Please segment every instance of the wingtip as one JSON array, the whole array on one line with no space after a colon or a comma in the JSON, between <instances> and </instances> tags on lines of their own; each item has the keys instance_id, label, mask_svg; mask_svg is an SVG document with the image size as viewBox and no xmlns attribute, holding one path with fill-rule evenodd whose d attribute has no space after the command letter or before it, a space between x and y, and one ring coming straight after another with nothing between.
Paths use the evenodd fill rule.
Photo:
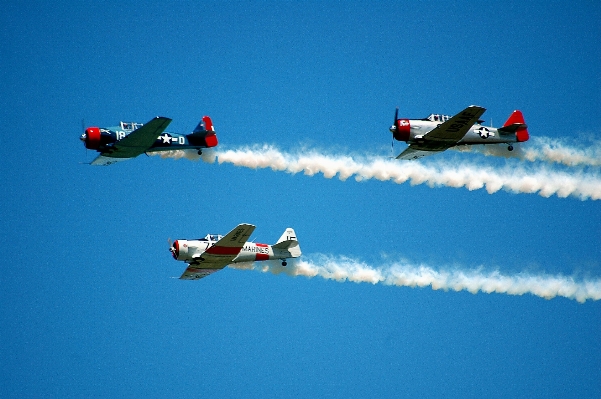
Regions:
<instances>
[{"instance_id":1,"label":"wingtip","mask_svg":"<svg viewBox=\"0 0 601 399\"><path fill-rule=\"evenodd\" d=\"M483 107L478 105L470 105L469 108L475 108L480 109L485 111L487 109Z\"/></svg>"}]
</instances>

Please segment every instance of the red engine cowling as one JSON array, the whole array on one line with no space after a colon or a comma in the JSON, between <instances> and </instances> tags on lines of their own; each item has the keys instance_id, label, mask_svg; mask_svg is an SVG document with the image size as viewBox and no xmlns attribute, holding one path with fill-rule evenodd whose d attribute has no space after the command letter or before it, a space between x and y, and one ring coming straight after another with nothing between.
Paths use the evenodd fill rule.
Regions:
<instances>
[{"instance_id":1,"label":"red engine cowling","mask_svg":"<svg viewBox=\"0 0 601 399\"><path fill-rule=\"evenodd\" d=\"M179 241L177 240L173 243L173 247L172 254L175 260L177 260L179 256Z\"/></svg>"},{"instance_id":2,"label":"red engine cowling","mask_svg":"<svg viewBox=\"0 0 601 399\"><path fill-rule=\"evenodd\" d=\"M100 129L97 127L91 127L85 130L85 144L86 148L91 149L98 149L100 145L101 141L101 136Z\"/></svg>"},{"instance_id":3,"label":"red engine cowling","mask_svg":"<svg viewBox=\"0 0 601 399\"><path fill-rule=\"evenodd\" d=\"M393 135L395 140L400 141L408 141L410 138L410 121L407 119L397 119L395 123L396 130L395 128Z\"/></svg>"}]
</instances>

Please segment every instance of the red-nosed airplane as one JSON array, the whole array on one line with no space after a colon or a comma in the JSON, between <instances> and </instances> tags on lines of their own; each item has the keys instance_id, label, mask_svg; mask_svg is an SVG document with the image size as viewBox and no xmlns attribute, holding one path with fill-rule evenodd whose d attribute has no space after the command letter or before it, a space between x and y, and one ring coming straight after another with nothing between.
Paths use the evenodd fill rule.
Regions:
<instances>
[{"instance_id":1,"label":"red-nosed airplane","mask_svg":"<svg viewBox=\"0 0 601 399\"><path fill-rule=\"evenodd\" d=\"M200 155L203 148L215 147L218 143L210 116L204 116L192 133L187 134L168 133L164 131L172 120L165 117L156 117L146 124L127 122L120 122L119 126L106 128L90 127L86 129L79 139L84 142L86 148L97 150L100 154L90 165L110 165L116 162L136 157L143 153L174 150L195 149Z\"/></svg>"},{"instance_id":2,"label":"red-nosed airplane","mask_svg":"<svg viewBox=\"0 0 601 399\"><path fill-rule=\"evenodd\" d=\"M247 240L255 229L255 225L245 224L240 224L225 236L209 234L203 238L195 240L185 240L179 239L170 244L170 251L175 260L187 262L188 266L179 279L196 280L207 276L222 269L229 264L234 263L260 261L278 259L282 259L282 267L287 265L286 259L301 257L301 250L293 228L287 228L275 245L271 245L249 242Z\"/></svg>"},{"instance_id":3,"label":"red-nosed airplane","mask_svg":"<svg viewBox=\"0 0 601 399\"><path fill-rule=\"evenodd\" d=\"M518 110L514 111L502 127L498 128L483 126L480 117L487 109L472 105L454 116L432 114L423 119L398 119L398 107L395 113L394 124L390 127L394 140L407 142L409 146L395 158L399 159L412 160L443 151L455 146L468 145L502 143L508 144L508 150L512 152L513 148L511 143L528 141L529 135L522 113Z\"/></svg>"}]
</instances>

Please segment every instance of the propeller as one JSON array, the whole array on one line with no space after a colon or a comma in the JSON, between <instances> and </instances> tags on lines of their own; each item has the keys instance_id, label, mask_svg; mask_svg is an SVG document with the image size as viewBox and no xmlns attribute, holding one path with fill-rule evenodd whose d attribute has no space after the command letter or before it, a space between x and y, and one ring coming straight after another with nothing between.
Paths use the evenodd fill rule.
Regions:
<instances>
[{"instance_id":1,"label":"propeller","mask_svg":"<svg viewBox=\"0 0 601 399\"><path fill-rule=\"evenodd\" d=\"M84 144L87 138L86 130L85 126L85 122L83 118L82 118L81 122L82 128L82 135L80 136L80 140L84 142Z\"/></svg>"},{"instance_id":2,"label":"propeller","mask_svg":"<svg viewBox=\"0 0 601 399\"><path fill-rule=\"evenodd\" d=\"M173 258L177 260L178 255L178 251L176 247L174 246L174 242L170 239L172 238L168 238L169 250L173 257ZM177 241L176 242L177 244Z\"/></svg>"},{"instance_id":3,"label":"propeller","mask_svg":"<svg viewBox=\"0 0 601 399\"><path fill-rule=\"evenodd\" d=\"M393 123L393 127L396 129L397 128L397 124L399 107L396 107L394 119ZM394 133L393 133L391 141L391 157L394 158Z\"/></svg>"},{"instance_id":4,"label":"propeller","mask_svg":"<svg viewBox=\"0 0 601 399\"><path fill-rule=\"evenodd\" d=\"M84 118L83 117L81 121L82 131L82 135L80 136L80 140L84 143L85 159L86 162L84 163L88 163L88 149L86 143L87 137Z\"/></svg>"}]
</instances>

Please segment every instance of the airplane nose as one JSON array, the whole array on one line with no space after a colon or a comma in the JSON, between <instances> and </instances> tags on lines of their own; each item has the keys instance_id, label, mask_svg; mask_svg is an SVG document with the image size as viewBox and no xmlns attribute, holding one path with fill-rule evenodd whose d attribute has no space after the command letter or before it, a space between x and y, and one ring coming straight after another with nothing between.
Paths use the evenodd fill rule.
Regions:
<instances>
[{"instance_id":1,"label":"airplane nose","mask_svg":"<svg viewBox=\"0 0 601 399\"><path fill-rule=\"evenodd\" d=\"M178 240L175 240L175 241L171 247L170 248L170 252L171 252L174 259L177 260L179 256L179 244Z\"/></svg>"},{"instance_id":2,"label":"airplane nose","mask_svg":"<svg viewBox=\"0 0 601 399\"><path fill-rule=\"evenodd\" d=\"M91 149L98 149L101 145L102 138L102 134L98 127L90 127L84 131L84 133L80 136L80 140L85 143L86 148Z\"/></svg>"}]
</instances>

